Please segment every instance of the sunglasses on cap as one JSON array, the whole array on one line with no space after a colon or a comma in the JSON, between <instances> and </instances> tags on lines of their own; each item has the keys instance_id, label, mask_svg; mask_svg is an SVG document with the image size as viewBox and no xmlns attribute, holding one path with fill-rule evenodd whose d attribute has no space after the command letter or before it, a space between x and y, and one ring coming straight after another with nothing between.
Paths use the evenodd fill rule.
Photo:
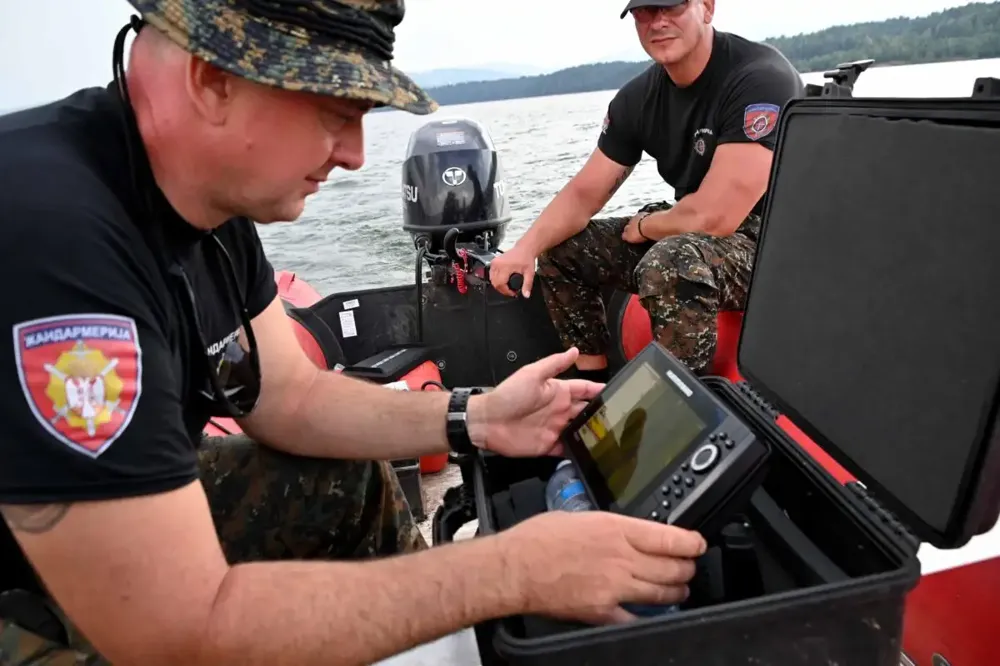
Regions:
<instances>
[{"instance_id":1,"label":"sunglasses on cap","mask_svg":"<svg viewBox=\"0 0 1000 666\"><path fill-rule=\"evenodd\" d=\"M662 14L671 17L679 16L684 13L689 6L689 0L681 0L683 1L670 6L654 5L642 5L630 8L627 10L639 23L649 23L653 21Z\"/></svg>"},{"instance_id":2,"label":"sunglasses on cap","mask_svg":"<svg viewBox=\"0 0 1000 666\"><path fill-rule=\"evenodd\" d=\"M248 350L241 345L239 335L225 341L222 349L215 353L206 338L198 312L196 295L184 268L178 262L174 267L174 271L181 279L201 350L205 360L210 391L202 390L202 396L216 408L222 410L224 415L234 418L245 417L253 411L259 400L261 389L261 374L258 347L249 316L231 257L223 244L215 234L211 232L210 237L223 259L228 279L224 279L227 290L237 303L241 322L242 334L246 336Z\"/></svg>"}]
</instances>

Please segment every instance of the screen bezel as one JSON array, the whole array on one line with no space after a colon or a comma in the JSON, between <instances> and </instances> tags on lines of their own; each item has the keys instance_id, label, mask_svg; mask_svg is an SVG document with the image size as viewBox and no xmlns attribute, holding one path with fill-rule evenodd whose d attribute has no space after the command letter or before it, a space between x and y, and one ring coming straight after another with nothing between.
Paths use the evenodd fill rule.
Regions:
<instances>
[{"instance_id":1,"label":"screen bezel","mask_svg":"<svg viewBox=\"0 0 1000 666\"><path fill-rule=\"evenodd\" d=\"M626 514L645 501L651 488L659 487L668 469L671 473L677 467L673 466L658 471L626 504L619 504L613 496L590 453L589 449L578 434L579 429L633 376L647 363L686 403L706 425L692 440L691 444L675 458L675 462L685 459L728 419L728 415L710 395L705 387L685 369L679 368L680 362L671 359L663 349L654 342L648 346L625 366L586 407L583 411L567 424L559 437L566 454L575 464L593 501L598 507ZM690 397L685 396L666 374L670 370L694 392Z\"/></svg>"}]
</instances>

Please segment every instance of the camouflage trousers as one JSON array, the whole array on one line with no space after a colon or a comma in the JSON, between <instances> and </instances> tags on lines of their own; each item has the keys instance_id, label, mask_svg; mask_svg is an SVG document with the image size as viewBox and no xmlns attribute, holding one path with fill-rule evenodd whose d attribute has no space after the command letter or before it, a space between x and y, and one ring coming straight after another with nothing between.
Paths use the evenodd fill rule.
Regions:
<instances>
[{"instance_id":1,"label":"camouflage trousers","mask_svg":"<svg viewBox=\"0 0 1000 666\"><path fill-rule=\"evenodd\" d=\"M229 563L269 560L354 560L422 550L429 547L416 526L407 500L391 463L306 458L285 454L257 444L244 435L204 438L200 454L200 478L209 500L213 521ZM50 640L0 617L0 666L104 666L108 664L55 606L41 601L66 630L66 642Z\"/></svg>"},{"instance_id":2,"label":"camouflage trousers","mask_svg":"<svg viewBox=\"0 0 1000 666\"><path fill-rule=\"evenodd\" d=\"M611 342L601 291L605 286L637 294L650 316L654 338L695 372L706 372L714 356L716 344L716 318L719 311L744 309L760 226L759 216L752 215L730 236L718 237L700 233L690 233L667 237L655 242L629 243L620 238L631 217L592 219L585 229L540 256L537 277L551 318L565 347L577 346L583 355L605 355ZM673 204L663 202L646 205L639 212L668 210Z\"/></svg>"}]
</instances>

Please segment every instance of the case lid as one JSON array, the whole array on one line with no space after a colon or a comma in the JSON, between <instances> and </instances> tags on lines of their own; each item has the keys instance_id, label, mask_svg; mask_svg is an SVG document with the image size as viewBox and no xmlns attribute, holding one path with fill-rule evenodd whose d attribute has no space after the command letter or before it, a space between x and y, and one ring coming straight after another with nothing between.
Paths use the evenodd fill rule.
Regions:
<instances>
[{"instance_id":1,"label":"case lid","mask_svg":"<svg viewBox=\"0 0 1000 666\"><path fill-rule=\"evenodd\" d=\"M1000 169L1000 101L984 99L816 99L793 100L782 114L767 204L738 352L739 369L752 385L868 488L870 493L920 538L940 548L955 548L994 526L1000 507L1000 448L996 430L1000 367L1000 193L995 182Z\"/></svg>"}]
</instances>

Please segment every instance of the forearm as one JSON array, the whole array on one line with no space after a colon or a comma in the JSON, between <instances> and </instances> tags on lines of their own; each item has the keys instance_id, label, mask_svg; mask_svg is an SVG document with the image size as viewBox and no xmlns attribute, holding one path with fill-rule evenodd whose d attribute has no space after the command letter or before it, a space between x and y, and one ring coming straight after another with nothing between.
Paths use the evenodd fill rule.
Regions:
<instances>
[{"instance_id":1,"label":"forearm","mask_svg":"<svg viewBox=\"0 0 1000 666\"><path fill-rule=\"evenodd\" d=\"M254 563L233 567L219 590L211 615L203 663L275 664L280 663L337 665L369 664L491 618L522 612L522 588L495 537L486 537L410 555L363 563Z\"/></svg>"},{"instance_id":2,"label":"forearm","mask_svg":"<svg viewBox=\"0 0 1000 666\"><path fill-rule=\"evenodd\" d=\"M413 457L449 451L446 436L446 414L450 393L442 391L397 391L332 372L316 372L311 383L295 393L295 403L264 408L245 427L248 433L258 441L289 453L313 457L332 457L344 459L393 459ZM485 396L473 396L468 403L468 428L473 441L481 444L485 439Z\"/></svg>"},{"instance_id":3,"label":"forearm","mask_svg":"<svg viewBox=\"0 0 1000 666\"><path fill-rule=\"evenodd\" d=\"M531 255L536 256L553 247L583 230L591 218L602 208L606 201L595 200L574 183L570 181L543 210L535 222L518 242L518 245L529 248Z\"/></svg>"},{"instance_id":4,"label":"forearm","mask_svg":"<svg viewBox=\"0 0 1000 666\"><path fill-rule=\"evenodd\" d=\"M713 235L727 235L718 232L722 226L722 217L705 198L699 198L696 193L679 200L671 209L652 213L641 220L641 229L642 235L653 240L659 240L667 237L690 233L703 233Z\"/></svg>"}]
</instances>

